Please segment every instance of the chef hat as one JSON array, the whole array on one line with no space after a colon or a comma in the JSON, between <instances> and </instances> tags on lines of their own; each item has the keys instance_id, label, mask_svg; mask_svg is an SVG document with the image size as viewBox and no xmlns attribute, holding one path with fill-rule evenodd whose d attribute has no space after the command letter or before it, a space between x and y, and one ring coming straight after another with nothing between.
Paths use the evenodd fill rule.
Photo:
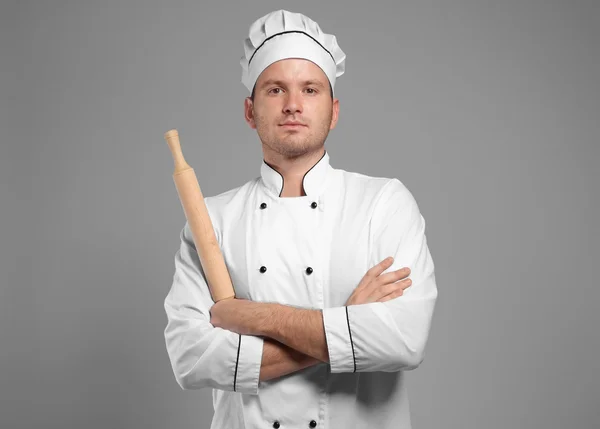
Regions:
<instances>
[{"instance_id":1,"label":"chef hat","mask_svg":"<svg viewBox=\"0 0 600 429\"><path fill-rule=\"evenodd\" d=\"M287 58L303 58L311 61L320 67L328 77L333 92L336 79L344 73L346 56L340 48L334 35L323 33L318 24L309 18L299 13L294 13L284 10L279 10L270 13L256 20L250 27L249 36L244 42L244 55L240 61L242 68L242 82L251 93L260 73L274 62Z\"/></svg>"}]
</instances>

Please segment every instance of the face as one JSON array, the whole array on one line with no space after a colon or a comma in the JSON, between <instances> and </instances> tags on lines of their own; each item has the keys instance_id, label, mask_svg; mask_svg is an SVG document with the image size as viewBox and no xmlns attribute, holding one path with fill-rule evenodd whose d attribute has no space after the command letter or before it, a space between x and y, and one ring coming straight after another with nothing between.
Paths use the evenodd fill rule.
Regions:
<instances>
[{"instance_id":1,"label":"face","mask_svg":"<svg viewBox=\"0 0 600 429\"><path fill-rule=\"evenodd\" d=\"M251 128L256 129L265 150L270 150L289 158L293 158L322 148L330 130L334 128L338 120L339 99L332 100L328 78L320 67L307 59L283 59L272 64L263 71L256 82L254 102L248 97L245 101L245 118ZM302 125L286 126L285 122L297 122Z\"/></svg>"}]
</instances>

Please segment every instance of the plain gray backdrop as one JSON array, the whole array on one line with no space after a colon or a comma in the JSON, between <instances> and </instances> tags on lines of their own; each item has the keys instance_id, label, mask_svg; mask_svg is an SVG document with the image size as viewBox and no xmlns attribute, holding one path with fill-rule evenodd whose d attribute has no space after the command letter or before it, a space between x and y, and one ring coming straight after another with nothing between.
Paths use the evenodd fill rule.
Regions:
<instances>
[{"instance_id":1,"label":"plain gray backdrop","mask_svg":"<svg viewBox=\"0 0 600 429\"><path fill-rule=\"evenodd\" d=\"M182 391L172 374L163 335L167 320L162 304L171 284L180 230L186 220L172 179L173 161L162 134L177 127L186 159L194 168L205 197L237 187L259 175L262 155L259 137L243 120L243 100L248 94L241 82L242 43L253 20L280 8L306 14L335 36L347 57L346 72L336 83L341 118L325 143L334 167L370 175L398 178L412 191L427 222L426 234L436 268L439 295L424 363L407 374L414 429L485 428L594 429L600 427L599 171L600 151L600 10L598 1L330 1L326 2L78 1L3 1L0 10L0 207L0 384L0 428L208 428L213 414L210 390Z\"/></svg>"}]
</instances>

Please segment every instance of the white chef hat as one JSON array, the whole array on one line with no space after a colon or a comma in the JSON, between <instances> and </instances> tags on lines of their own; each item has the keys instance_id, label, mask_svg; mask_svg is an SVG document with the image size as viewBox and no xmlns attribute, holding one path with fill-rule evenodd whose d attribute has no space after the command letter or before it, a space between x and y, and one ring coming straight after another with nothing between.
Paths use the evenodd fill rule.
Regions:
<instances>
[{"instance_id":1,"label":"white chef hat","mask_svg":"<svg viewBox=\"0 0 600 429\"><path fill-rule=\"evenodd\" d=\"M336 79L344 73L346 55L340 48L334 35L323 33L318 24L303 14L290 12L285 10L279 10L270 13L256 20L250 27L249 36L244 42L244 55L240 61L242 68L242 82L251 93L260 73L274 62L288 58L303 58L311 61L320 67L328 77L333 92Z\"/></svg>"}]
</instances>

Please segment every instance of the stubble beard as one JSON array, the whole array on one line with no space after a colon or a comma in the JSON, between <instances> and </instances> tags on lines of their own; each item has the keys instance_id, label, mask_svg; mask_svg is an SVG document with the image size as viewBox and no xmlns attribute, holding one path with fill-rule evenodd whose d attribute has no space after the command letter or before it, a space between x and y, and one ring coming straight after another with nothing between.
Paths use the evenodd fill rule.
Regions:
<instances>
[{"instance_id":1,"label":"stubble beard","mask_svg":"<svg viewBox=\"0 0 600 429\"><path fill-rule=\"evenodd\" d=\"M267 124L267 120L259 116L255 116L256 129L262 144L285 158L292 159L320 150L323 146L329 132L329 126L331 122L331 117L325 118L317 124L317 129L311 127L308 131L302 129L296 132L290 132L282 138L278 137L275 132L270 130ZM273 127L278 130L276 123Z\"/></svg>"}]
</instances>

